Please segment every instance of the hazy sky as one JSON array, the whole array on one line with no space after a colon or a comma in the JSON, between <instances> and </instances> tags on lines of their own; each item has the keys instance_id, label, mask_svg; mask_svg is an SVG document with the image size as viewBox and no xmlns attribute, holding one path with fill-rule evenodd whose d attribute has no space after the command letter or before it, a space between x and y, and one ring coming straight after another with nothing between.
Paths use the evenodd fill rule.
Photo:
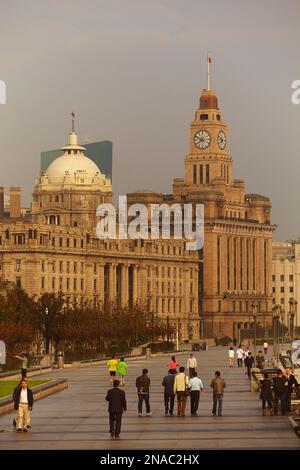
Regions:
<instances>
[{"instance_id":1,"label":"hazy sky","mask_svg":"<svg viewBox=\"0 0 300 470\"><path fill-rule=\"evenodd\" d=\"M281 239L300 236L300 106L291 103L291 82L300 78L300 0L122 0L0 0L0 79L7 83L7 105L0 105L1 186L20 185L23 190L23 203L28 205L36 175L39 171L40 151L65 145L70 128L70 111L76 112L77 128L81 142L108 139L114 142L113 189L117 194L144 188L170 193L173 177L182 177L184 172L184 157L188 150L189 123L193 119L201 90L206 87L206 52L210 51L213 59L212 86L217 92L223 117L229 125L229 144L234 163L234 177L245 178L247 192L255 192L272 197L272 221L280 226L274 238Z\"/></svg>"}]
</instances>

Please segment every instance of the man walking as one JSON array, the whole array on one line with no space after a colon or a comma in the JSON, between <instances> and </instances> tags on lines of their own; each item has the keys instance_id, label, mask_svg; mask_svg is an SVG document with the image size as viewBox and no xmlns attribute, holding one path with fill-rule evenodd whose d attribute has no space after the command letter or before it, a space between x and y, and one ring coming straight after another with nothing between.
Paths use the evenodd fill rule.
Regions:
<instances>
[{"instance_id":1,"label":"man walking","mask_svg":"<svg viewBox=\"0 0 300 470\"><path fill-rule=\"evenodd\" d=\"M115 358L115 356L112 356L112 359L107 362L108 369L110 377L110 381L112 385L115 378L117 369L118 362Z\"/></svg>"},{"instance_id":2,"label":"man walking","mask_svg":"<svg viewBox=\"0 0 300 470\"><path fill-rule=\"evenodd\" d=\"M265 363L265 359L262 353L262 351L258 351L258 355L256 357L256 364L257 368L262 369L264 368Z\"/></svg>"},{"instance_id":3,"label":"man walking","mask_svg":"<svg viewBox=\"0 0 300 470\"><path fill-rule=\"evenodd\" d=\"M177 396L177 412L178 416L184 417L185 415L185 411L187 399L187 397L189 393L189 381L188 377L184 374L185 369L182 365L179 369L179 373L175 376L174 385L174 392Z\"/></svg>"},{"instance_id":4,"label":"man walking","mask_svg":"<svg viewBox=\"0 0 300 470\"><path fill-rule=\"evenodd\" d=\"M169 369L168 374L168 375L164 377L162 384L164 388L164 394L165 412L166 416L168 414L173 415L175 397L174 390L174 385L176 370L174 369Z\"/></svg>"},{"instance_id":5,"label":"man walking","mask_svg":"<svg viewBox=\"0 0 300 470\"><path fill-rule=\"evenodd\" d=\"M265 356L268 352L268 342L265 340L263 344L264 352Z\"/></svg>"},{"instance_id":6,"label":"man walking","mask_svg":"<svg viewBox=\"0 0 300 470\"><path fill-rule=\"evenodd\" d=\"M292 373L292 371L290 367L287 367L285 371L285 375L288 381L287 389L286 394L286 410L289 412L291 412L291 396L294 390L298 387L298 383L295 377Z\"/></svg>"},{"instance_id":7,"label":"man walking","mask_svg":"<svg viewBox=\"0 0 300 470\"><path fill-rule=\"evenodd\" d=\"M146 409L146 414L147 416L151 416L150 403L149 391L150 385L150 379L148 375L148 369L143 369L142 373L143 374L136 379L136 384L138 395L138 415L142 417L142 411L143 401L145 401Z\"/></svg>"},{"instance_id":8,"label":"man walking","mask_svg":"<svg viewBox=\"0 0 300 470\"><path fill-rule=\"evenodd\" d=\"M120 383L119 380L114 380L113 385L113 389L108 390L106 397L106 399L109 403L108 409L109 413L109 421L110 431L111 437L119 438L121 430L122 413L127 409L125 392L119 388Z\"/></svg>"},{"instance_id":9,"label":"man walking","mask_svg":"<svg viewBox=\"0 0 300 470\"><path fill-rule=\"evenodd\" d=\"M242 367L243 360L244 356L244 351L241 345L239 345L239 347L236 352L237 356L237 361L238 367Z\"/></svg>"},{"instance_id":10,"label":"man walking","mask_svg":"<svg viewBox=\"0 0 300 470\"><path fill-rule=\"evenodd\" d=\"M244 362L247 369L248 378L250 379L251 377L251 370L253 366L254 362L254 359L251 353L252 352L248 352L248 354L245 359Z\"/></svg>"},{"instance_id":11,"label":"man walking","mask_svg":"<svg viewBox=\"0 0 300 470\"><path fill-rule=\"evenodd\" d=\"M21 386L16 388L13 395L14 405L14 409L18 411L18 417L16 418L17 426L16 432L27 432L30 427L30 412L33 406L33 396L32 389L28 388L26 379L22 379Z\"/></svg>"},{"instance_id":12,"label":"man walking","mask_svg":"<svg viewBox=\"0 0 300 470\"><path fill-rule=\"evenodd\" d=\"M274 414L277 415L279 407L279 403L280 401L281 415L285 415L285 414L287 410L287 401L288 385L288 381L287 377L284 377L283 374L282 370L278 369L277 376L273 378L274 403Z\"/></svg>"},{"instance_id":13,"label":"man walking","mask_svg":"<svg viewBox=\"0 0 300 470\"><path fill-rule=\"evenodd\" d=\"M197 372L193 372L193 376L189 381L190 396L191 406L191 415L193 416L197 416L197 414L199 403L200 396L203 392L203 383L201 379L197 377Z\"/></svg>"},{"instance_id":14,"label":"man walking","mask_svg":"<svg viewBox=\"0 0 300 470\"><path fill-rule=\"evenodd\" d=\"M193 375L192 375L196 370L197 365L197 361L195 357L194 357L192 353L191 353L187 361L187 369L189 372L189 378L192 378Z\"/></svg>"},{"instance_id":15,"label":"man walking","mask_svg":"<svg viewBox=\"0 0 300 470\"><path fill-rule=\"evenodd\" d=\"M213 387L213 406L212 413L215 417L218 411L218 416L222 416L222 407L224 390L226 386L225 380L221 378L220 370L215 372L215 378L212 380L211 385L212 389Z\"/></svg>"}]
</instances>

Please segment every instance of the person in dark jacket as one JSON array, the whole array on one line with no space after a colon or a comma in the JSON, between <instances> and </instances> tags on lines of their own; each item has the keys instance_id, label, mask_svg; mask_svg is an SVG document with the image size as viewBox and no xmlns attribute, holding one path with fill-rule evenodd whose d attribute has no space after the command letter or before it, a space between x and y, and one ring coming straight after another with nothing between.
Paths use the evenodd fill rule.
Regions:
<instances>
[{"instance_id":1,"label":"person in dark jacket","mask_svg":"<svg viewBox=\"0 0 300 470\"><path fill-rule=\"evenodd\" d=\"M173 415L175 397L174 388L174 383L176 371L175 369L169 369L168 374L168 375L164 377L162 384L164 388L164 394L165 412L166 416L168 414Z\"/></svg>"},{"instance_id":2,"label":"person in dark jacket","mask_svg":"<svg viewBox=\"0 0 300 470\"><path fill-rule=\"evenodd\" d=\"M143 401L145 401L146 409L146 415L151 417L150 402L149 390L150 386L150 379L148 375L148 369L143 369L142 373L143 374L136 379L136 384L138 396L138 415L142 417L142 409Z\"/></svg>"},{"instance_id":3,"label":"person in dark jacket","mask_svg":"<svg viewBox=\"0 0 300 470\"><path fill-rule=\"evenodd\" d=\"M271 417L273 415L273 411L274 401L272 390L272 383L270 379L269 380L269 375L268 373L264 373L264 377L260 382L261 387L260 398L262 401L262 412L263 416L266 416L265 408L266 406L266 402L268 403L268 407L270 412Z\"/></svg>"},{"instance_id":4,"label":"person in dark jacket","mask_svg":"<svg viewBox=\"0 0 300 470\"><path fill-rule=\"evenodd\" d=\"M288 381L288 383L286 395L286 410L289 412L291 412L291 396L292 394L298 386L298 383L295 377L292 373L292 370L289 366L285 371L285 375Z\"/></svg>"},{"instance_id":5,"label":"person in dark jacket","mask_svg":"<svg viewBox=\"0 0 300 470\"><path fill-rule=\"evenodd\" d=\"M248 354L245 359L244 362L247 369L248 378L250 379L251 377L251 370L253 366L254 362L254 359L251 353L252 352L248 352Z\"/></svg>"},{"instance_id":6,"label":"person in dark jacket","mask_svg":"<svg viewBox=\"0 0 300 470\"><path fill-rule=\"evenodd\" d=\"M32 389L28 388L26 379L21 379L21 385L15 388L13 395L14 405L14 409L18 411L18 416L16 419L17 428L16 431L19 432L27 432L30 427L30 412L33 407L33 396Z\"/></svg>"},{"instance_id":7,"label":"person in dark jacket","mask_svg":"<svg viewBox=\"0 0 300 470\"><path fill-rule=\"evenodd\" d=\"M122 416L123 412L125 412L127 408L125 392L119 388L120 383L119 380L114 380L112 389L108 390L106 397L106 399L109 403L108 409L109 413L109 421L110 431L111 437L119 438L121 430L121 426Z\"/></svg>"},{"instance_id":8,"label":"person in dark jacket","mask_svg":"<svg viewBox=\"0 0 300 470\"><path fill-rule=\"evenodd\" d=\"M282 370L278 370L277 375L277 376L273 378L274 401L274 414L277 415L278 413L279 405L279 401L280 403L281 411L281 415L285 415L287 408L286 406L287 404L288 380L283 374Z\"/></svg>"},{"instance_id":9,"label":"person in dark jacket","mask_svg":"<svg viewBox=\"0 0 300 470\"><path fill-rule=\"evenodd\" d=\"M258 355L256 357L256 365L259 369L263 369L265 364L265 359L262 353L262 351L258 351Z\"/></svg>"}]
</instances>

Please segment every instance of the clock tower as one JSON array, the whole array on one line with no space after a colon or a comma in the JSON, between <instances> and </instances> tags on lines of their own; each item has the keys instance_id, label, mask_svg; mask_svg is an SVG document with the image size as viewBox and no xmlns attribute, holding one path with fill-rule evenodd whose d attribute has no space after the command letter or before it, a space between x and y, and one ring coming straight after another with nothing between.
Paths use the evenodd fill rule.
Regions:
<instances>
[{"instance_id":1,"label":"clock tower","mask_svg":"<svg viewBox=\"0 0 300 470\"><path fill-rule=\"evenodd\" d=\"M209 186L215 178L221 178L225 180L226 185L231 185L233 180L232 169L232 160L229 155L228 150L228 141L227 137L228 133L227 125L223 120L218 105L218 100L214 91L208 88L203 90L200 97L199 107L195 113L195 117L190 126L189 154L185 158L185 182L188 187L201 188Z\"/></svg>"}]
</instances>

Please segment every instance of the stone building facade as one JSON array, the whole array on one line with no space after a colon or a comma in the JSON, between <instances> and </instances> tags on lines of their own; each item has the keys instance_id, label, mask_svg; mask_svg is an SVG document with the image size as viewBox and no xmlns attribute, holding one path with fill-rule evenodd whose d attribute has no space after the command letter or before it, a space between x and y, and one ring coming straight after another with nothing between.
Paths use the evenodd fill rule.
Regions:
<instances>
[{"instance_id":1,"label":"stone building facade","mask_svg":"<svg viewBox=\"0 0 300 470\"><path fill-rule=\"evenodd\" d=\"M203 337L223 336L238 337L238 329L247 328L253 320L252 315L253 308L258 316L256 321L263 327L271 322L272 296L272 235L275 228L270 219L271 203L269 198L256 194L246 194L244 180L233 178L233 161L229 153L227 124L223 121L215 92L211 89L203 90L195 117L190 126L189 151L185 158L185 178L174 178L173 187L173 194L167 196L142 192L130 193L129 202L140 202L146 198L150 202L173 204L180 203L204 204L204 247L199 253L198 297L199 301L198 307L201 320L201 333Z\"/></svg>"},{"instance_id":2,"label":"stone building facade","mask_svg":"<svg viewBox=\"0 0 300 470\"><path fill-rule=\"evenodd\" d=\"M30 221L22 219L20 211L20 188L12 188L14 196L11 200L11 218L0 220L0 279L14 282L27 291L29 295L40 295L46 292L63 292L71 302L89 299L102 303L115 301L122 305L138 303L145 306L163 320L178 329L180 339L189 339L195 341L199 338L200 325L198 310L198 254L186 250L184 240L101 240L97 238L95 229L97 221L95 210L101 202L112 202L112 189L110 181L91 160L84 155L84 148L78 145L76 133L72 131L69 144L64 148L65 153L51 164L47 170L38 176L34 189Z\"/></svg>"}]
</instances>

